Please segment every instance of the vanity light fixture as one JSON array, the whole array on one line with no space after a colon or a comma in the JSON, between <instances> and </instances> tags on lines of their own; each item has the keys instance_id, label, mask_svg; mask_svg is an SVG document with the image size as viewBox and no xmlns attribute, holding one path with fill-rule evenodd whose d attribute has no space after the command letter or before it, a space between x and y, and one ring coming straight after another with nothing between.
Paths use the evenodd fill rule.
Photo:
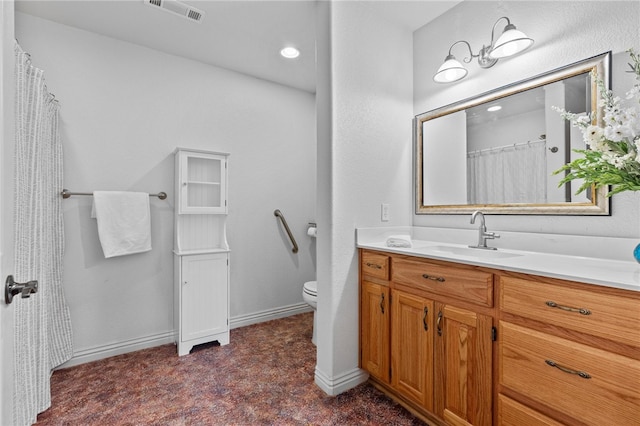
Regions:
<instances>
[{"instance_id":1,"label":"vanity light fixture","mask_svg":"<svg viewBox=\"0 0 640 426\"><path fill-rule=\"evenodd\" d=\"M300 54L300 52L297 48L289 46L284 48L280 51L280 54L285 58L289 59L293 59L297 58Z\"/></svg>"},{"instance_id":2,"label":"vanity light fixture","mask_svg":"<svg viewBox=\"0 0 640 426\"><path fill-rule=\"evenodd\" d=\"M452 54L452 48L458 44L466 44L469 50L470 57L462 59L466 63L470 63L473 58L478 58L478 62L481 68L490 68L501 58L515 55L530 47L534 41L516 28L507 17L501 17L494 23L491 35L491 43L487 46L483 45L478 54L474 54L469 43L463 40L457 41L451 45L449 52L444 62L439 68L433 78L435 82L442 83L450 83L464 78L468 72L464 67ZM499 22L504 19L507 23L498 39L494 41L495 29Z\"/></svg>"}]
</instances>

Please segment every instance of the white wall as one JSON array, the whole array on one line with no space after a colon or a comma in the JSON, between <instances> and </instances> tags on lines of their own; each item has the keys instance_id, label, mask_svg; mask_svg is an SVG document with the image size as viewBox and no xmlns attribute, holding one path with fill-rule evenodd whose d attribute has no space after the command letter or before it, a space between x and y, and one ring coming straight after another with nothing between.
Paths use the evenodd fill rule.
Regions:
<instances>
[{"instance_id":1,"label":"white wall","mask_svg":"<svg viewBox=\"0 0 640 426\"><path fill-rule=\"evenodd\" d=\"M622 95L632 86L633 75L625 73L629 59L626 50L633 47L640 51L640 2L581 1L561 2L531 1L505 2L467 1L461 3L414 33L414 114L425 112L556 68L609 51L613 52L613 90ZM535 232L578 235L640 237L640 193L624 193L612 197L612 215L608 217L516 216L494 216L486 221L491 230ZM476 52L484 44L488 44L493 23L501 16L508 16L513 24L535 40L535 44L522 55L501 60L491 69L482 69L474 62L468 65L469 74L463 81L449 85L436 84L431 78L446 55L451 44L460 39L468 40ZM413 224L417 226L455 227L469 227L468 218L452 215L414 215ZM460 58L464 55L464 48L460 50L453 53Z\"/></svg>"},{"instance_id":2,"label":"white wall","mask_svg":"<svg viewBox=\"0 0 640 426\"><path fill-rule=\"evenodd\" d=\"M315 277L315 242L306 235L307 223L315 219L315 95L308 93L22 14L16 13L16 36L23 48L31 54L34 64L44 69L49 88L61 102L61 128L65 154L65 186L71 191L126 190L169 193L168 200L151 199L153 251L119 258L104 259L97 236L95 220L90 219L91 197L73 197L64 201L66 246L64 283L73 323L75 357L89 359L165 342L172 339L173 269L172 257L174 193L172 152L177 146L230 152L228 238L231 249L231 306L232 326L257 321L275 312L290 312L308 309L302 299L302 283ZM272 213L276 208L283 211L301 248L298 254L291 253L289 242Z\"/></svg>"},{"instance_id":3,"label":"white wall","mask_svg":"<svg viewBox=\"0 0 640 426\"><path fill-rule=\"evenodd\" d=\"M318 272L318 352L315 382L328 394L336 394L356 384L364 378L358 367L358 283L357 252L355 246L355 227L409 224L411 219L412 169L412 75L412 40L411 31L390 25L379 13L376 2L320 2L320 33L318 39L319 64L318 75L318 135L319 241ZM390 204L390 221L381 223L380 203Z\"/></svg>"}]
</instances>

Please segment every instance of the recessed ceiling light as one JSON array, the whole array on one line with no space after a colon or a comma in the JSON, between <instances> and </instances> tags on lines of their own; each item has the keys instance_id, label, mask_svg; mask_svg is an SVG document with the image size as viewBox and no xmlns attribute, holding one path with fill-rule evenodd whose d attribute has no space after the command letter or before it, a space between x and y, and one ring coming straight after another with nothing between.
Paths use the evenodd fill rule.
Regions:
<instances>
[{"instance_id":1,"label":"recessed ceiling light","mask_svg":"<svg viewBox=\"0 0 640 426\"><path fill-rule=\"evenodd\" d=\"M488 108L487 107L487 111L492 112L498 111L502 109L503 108L499 105L495 105Z\"/></svg>"},{"instance_id":2,"label":"recessed ceiling light","mask_svg":"<svg viewBox=\"0 0 640 426\"><path fill-rule=\"evenodd\" d=\"M292 59L296 58L300 55L300 51L294 47L284 47L280 52L280 54L284 57L288 59Z\"/></svg>"}]
</instances>

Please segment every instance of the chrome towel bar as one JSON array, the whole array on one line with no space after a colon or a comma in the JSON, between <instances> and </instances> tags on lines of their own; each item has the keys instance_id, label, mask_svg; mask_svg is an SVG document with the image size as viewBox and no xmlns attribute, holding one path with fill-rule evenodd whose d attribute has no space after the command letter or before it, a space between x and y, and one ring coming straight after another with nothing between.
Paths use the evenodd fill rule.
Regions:
<instances>
[{"instance_id":1,"label":"chrome towel bar","mask_svg":"<svg viewBox=\"0 0 640 426\"><path fill-rule=\"evenodd\" d=\"M61 193L62 197L65 199L69 198L72 196L93 196L93 193L83 192L72 192L66 189L63 189ZM161 201L167 198L167 194L164 192L160 192L156 194L149 194L150 198L152 196L158 197Z\"/></svg>"},{"instance_id":2,"label":"chrome towel bar","mask_svg":"<svg viewBox=\"0 0 640 426\"><path fill-rule=\"evenodd\" d=\"M274 215L279 218L283 225L293 246L292 250L293 254L298 252L298 246L292 233L283 215L279 209L274 210Z\"/></svg>"}]
</instances>

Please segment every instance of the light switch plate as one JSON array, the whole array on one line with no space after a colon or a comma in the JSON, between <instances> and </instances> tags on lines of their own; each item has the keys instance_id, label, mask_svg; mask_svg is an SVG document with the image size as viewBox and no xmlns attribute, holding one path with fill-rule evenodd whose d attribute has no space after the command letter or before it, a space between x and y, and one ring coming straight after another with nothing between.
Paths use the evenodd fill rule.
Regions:
<instances>
[{"instance_id":1,"label":"light switch plate","mask_svg":"<svg viewBox=\"0 0 640 426\"><path fill-rule=\"evenodd\" d=\"M388 221L389 221L389 204L387 204L383 203L382 205L381 203L381 221L385 222Z\"/></svg>"}]
</instances>

